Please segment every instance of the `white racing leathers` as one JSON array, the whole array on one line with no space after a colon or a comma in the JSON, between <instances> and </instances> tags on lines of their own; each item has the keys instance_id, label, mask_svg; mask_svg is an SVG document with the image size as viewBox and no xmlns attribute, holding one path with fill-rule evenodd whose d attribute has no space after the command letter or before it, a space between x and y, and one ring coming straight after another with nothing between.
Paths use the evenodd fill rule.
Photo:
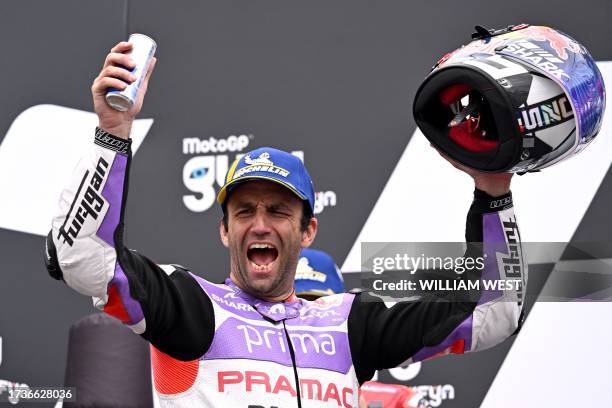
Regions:
<instances>
[{"instance_id":1,"label":"white racing leathers","mask_svg":"<svg viewBox=\"0 0 612 408\"><path fill-rule=\"evenodd\" d=\"M358 385L370 379L376 370L447 353L465 353L493 346L514 333L520 322L526 271L520 250L519 235L510 195L495 199L477 190L467 218L466 239L470 242L483 242L486 261L480 278L519 278L523 284L519 291L483 293L476 301L437 301L401 302L389 307L369 293L333 295L311 302L303 300L269 303L245 294L229 280L222 284L213 284L179 266L158 265L142 255L124 246L122 235L131 155L130 143L97 129L93 148L78 164L71 181L61 195L58 212L46 241L46 263L50 274L84 295L91 296L97 308L117 318L151 343L155 387L164 407L358 407Z\"/></svg>"}]
</instances>

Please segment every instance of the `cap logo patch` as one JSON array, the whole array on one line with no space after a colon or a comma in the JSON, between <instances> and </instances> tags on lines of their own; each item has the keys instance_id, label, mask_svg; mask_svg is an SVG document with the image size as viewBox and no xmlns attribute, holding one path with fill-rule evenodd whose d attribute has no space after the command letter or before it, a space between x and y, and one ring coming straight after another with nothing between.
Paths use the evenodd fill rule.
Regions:
<instances>
[{"instance_id":1,"label":"cap logo patch","mask_svg":"<svg viewBox=\"0 0 612 408\"><path fill-rule=\"evenodd\" d=\"M264 172L276 174L282 177L286 178L289 176L290 172L274 164L270 159L270 154L267 152L263 152L256 158L251 158L249 153L244 157L244 161L247 166L236 170L231 180L235 180L248 174L254 172Z\"/></svg>"},{"instance_id":2,"label":"cap logo patch","mask_svg":"<svg viewBox=\"0 0 612 408\"><path fill-rule=\"evenodd\" d=\"M295 279L301 279L312 280L321 282L325 282L328 276L324 273L316 271L309 265L308 257L301 257L298 262L298 267L297 265Z\"/></svg>"},{"instance_id":3,"label":"cap logo patch","mask_svg":"<svg viewBox=\"0 0 612 408\"><path fill-rule=\"evenodd\" d=\"M273 165L273 163L270 159L269 161L270 155L268 152L264 152L260 154L258 158L252 159L248 153L245 157L245 163L249 165L262 164L269 165Z\"/></svg>"}]
</instances>

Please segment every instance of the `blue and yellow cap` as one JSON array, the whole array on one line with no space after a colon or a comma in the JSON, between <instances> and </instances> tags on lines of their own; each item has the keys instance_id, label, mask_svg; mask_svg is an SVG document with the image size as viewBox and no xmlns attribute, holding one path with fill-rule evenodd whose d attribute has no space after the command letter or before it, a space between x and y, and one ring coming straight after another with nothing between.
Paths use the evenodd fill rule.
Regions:
<instances>
[{"instance_id":1,"label":"blue and yellow cap","mask_svg":"<svg viewBox=\"0 0 612 408\"><path fill-rule=\"evenodd\" d=\"M314 215L314 206L315 200L313 182L301 159L287 152L269 147L261 147L245 154L234 162L229 169L225 179L225 183L218 193L217 198L218 203L224 207L229 193L234 186L242 182L252 180L267 180L280 184L288 189L304 201L308 202L311 211Z\"/></svg>"},{"instance_id":2,"label":"blue and yellow cap","mask_svg":"<svg viewBox=\"0 0 612 408\"><path fill-rule=\"evenodd\" d=\"M302 296L306 295L321 296L342 293L344 292L344 284L341 272L330 255L323 251L308 248L304 248L301 252L296 270L296 274L294 283L296 296Z\"/></svg>"}]
</instances>

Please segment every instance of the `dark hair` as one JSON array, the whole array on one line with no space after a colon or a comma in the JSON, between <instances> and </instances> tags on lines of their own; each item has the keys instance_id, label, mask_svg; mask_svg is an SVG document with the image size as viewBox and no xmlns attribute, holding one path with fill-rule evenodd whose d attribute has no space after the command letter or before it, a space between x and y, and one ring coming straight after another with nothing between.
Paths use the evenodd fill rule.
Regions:
<instances>
[{"instance_id":1,"label":"dark hair","mask_svg":"<svg viewBox=\"0 0 612 408\"><path fill-rule=\"evenodd\" d=\"M300 228L302 232L306 231L310 222L311 218L313 218L313 214L307 201L302 201L302 214L300 222ZM228 228L228 224L227 209L225 204L222 207L223 212L223 216L222 220L224 227L227 232Z\"/></svg>"}]
</instances>

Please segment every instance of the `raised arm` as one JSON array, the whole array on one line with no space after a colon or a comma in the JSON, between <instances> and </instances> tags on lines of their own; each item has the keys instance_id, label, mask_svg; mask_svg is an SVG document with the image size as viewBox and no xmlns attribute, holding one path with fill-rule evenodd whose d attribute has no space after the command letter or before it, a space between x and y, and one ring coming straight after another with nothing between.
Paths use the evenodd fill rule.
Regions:
<instances>
[{"instance_id":1,"label":"raised arm","mask_svg":"<svg viewBox=\"0 0 612 408\"><path fill-rule=\"evenodd\" d=\"M133 67L132 63L126 53L132 46L124 41L112 49L99 76L95 80L92 87L94 107L100 121L91 148L79 162L68 185L61 194L58 211L52 222L52 229L46 240L46 264L49 272L55 279L62 279L72 288L82 294L93 297L94 305L106 313L119 319L136 333L140 334L160 350L174 357L185 360L197 358L205 351L213 336L214 320L211 302L190 273L179 267L169 265L161 266L124 246L123 238L124 220L131 156L129 136L132 122L141 108L153 65L141 87L137 101L128 112L119 112L107 106L104 96L109 87L122 89L134 80L129 71L118 66Z\"/></svg>"},{"instance_id":2,"label":"raised arm","mask_svg":"<svg viewBox=\"0 0 612 408\"><path fill-rule=\"evenodd\" d=\"M389 307L378 298L366 293L356 295L349 317L349 338L353 360L360 382L369 380L376 370L396 366L452 353L461 354L489 348L499 343L516 332L522 318L523 294L527 280L527 272L522 255L519 231L512 205L512 197L509 191L510 175L484 175L470 171L476 186L473 202L468 213L466 227L466 242L483 242L482 247L468 249L467 256L484 256L484 267L479 273L480 280L515 279L522 281L518 290L496 291L481 291L477 301L457 300L435 300L420 302L401 302ZM457 167L465 171L460 165L452 163ZM475 250L480 253L470 253Z\"/></svg>"}]
</instances>

